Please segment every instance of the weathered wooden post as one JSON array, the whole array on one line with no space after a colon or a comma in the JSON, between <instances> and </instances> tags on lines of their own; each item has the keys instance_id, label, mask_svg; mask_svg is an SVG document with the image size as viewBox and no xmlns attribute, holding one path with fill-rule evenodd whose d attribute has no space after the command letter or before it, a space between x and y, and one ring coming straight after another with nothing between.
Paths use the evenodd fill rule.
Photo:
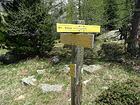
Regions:
<instances>
[{"instance_id":1,"label":"weathered wooden post","mask_svg":"<svg viewBox=\"0 0 140 105\"><path fill-rule=\"evenodd\" d=\"M100 26L94 25L82 25L85 24L84 20L79 20L75 22L77 23L75 24L63 24L57 23L57 32L61 32L60 39L61 43L67 44L69 45L73 45L72 50L72 65L71 63L69 67L70 67L71 83L71 105L81 105L82 89L81 74L81 70L83 65L84 51L84 47L87 48L93 48L94 40L94 35L89 34L85 34L83 33L96 32L96 33L100 32Z\"/></svg>"},{"instance_id":2,"label":"weathered wooden post","mask_svg":"<svg viewBox=\"0 0 140 105\"><path fill-rule=\"evenodd\" d=\"M82 85L81 78L82 80L81 74L81 70L83 65L84 51L84 47L77 46L73 46L72 49L72 61L73 65L77 66L75 68L76 72L75 73L75 77L72 77L71 80L71 91L72 89L71 94L71 104L74 105L81 105L82 91ZM85 24L85 21L83 20L79 20L75 21L75 24Z\"/></svg>"}]
</instances>

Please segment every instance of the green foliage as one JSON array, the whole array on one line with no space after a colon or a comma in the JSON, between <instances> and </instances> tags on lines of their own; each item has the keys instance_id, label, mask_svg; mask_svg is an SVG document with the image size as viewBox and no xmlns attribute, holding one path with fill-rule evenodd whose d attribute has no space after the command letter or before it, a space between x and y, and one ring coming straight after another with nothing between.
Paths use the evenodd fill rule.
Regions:
<instances>
[{"instance_id":1,"label":"green foliage","mask_svg":"<svg viewBox=\"0 0 140 105\"><path fill-rule=\"evenodd\" d=\"M112 43L104 43L101 47L101 48L98 52L101 57L102 58L103 58L107 60L116 60L120 58L124 55L125 52L124 47L121 42L121 44L110 42Z\"/></svg>"},{"instance_id":2,"label":"green foliage","mask_svg":"<svg viewBox=\"0 0 140 105\"><path fill-rule=\"evenodd\" d=\"M84 64L91 65L94 63L95 63L95 62L97 55L97 51L96 53L95 49L85 49L84 52Z\"/></svg>"},{"instance_id":3,"label":"green foliage","mask_svg":"<svg viewBox=\"0 0 140 105\"><path fill-rule=\"evenodd\" d=\"M66 15L67 21L68 23L72 23L74 19L75 21L77 18L77 12L75 0L68 0L68 5L67 3L66 9L67 17Z\"/></svg>"},{"instance_id":4,"label":"green foliage","mask_svg":"<svg viewBox=\"0 0 140 105\"><path fill-rule=\"evenodd\" d=\"M5 39L6 29L5 24L3 18L4 20L4 15L3 17L1 13L0 18L0 44L1 44L5 43Z\"/></svg>"},{"instance_id":5,"label":"green foliage","mask_svg":"<svg viewBox=\"0 0 140 105\"><path fill-rule=\"evenodd\" d=\"M5 33L0 30L0 44L4 43L5 39Z\"/></svg>"},{"instance_id":6,"label":"green foliage","mask_svg":"<svg viewBox=\"0 0 140 105\"><path fill-rule=\"evenodd\" d=\"M104 8L103 4L103 0L100 0L100 2L99 4L99 0L82 0L81 8L81 12L82 18L83 19L86 21L86 24L92 24L90 25L94 24L97 25L95 24L99 25L102 25L103 24L102 20L104 20L103 17Z\"/></svg>"},{"instance_id":7,"label":"green foliage","mask_svg":"<svg viewBox=\"0 0 140 105\"><path fill-rule=\"evenodd\" d=\"M8 49L9 50L10 50L21 53L38 54L43 53L46 51L51 51L51 50L54 45L55 36L53 35L52 30L53 32L54 17L52 17L52 16L54 12L53 10L54 8L52 9L54 1L52 0L46 1L48 2L43 2L40 0L14 0L14 1L3 6L8 14L8 16L6 19L6 21L8 25L8 34L6 34L6 45Z\"/></svg>"},{"instance_id":8,"label":"green foliage","mask_svg":"<svg viewBox=\"0 0 140 105\"><path fill-rule=\"evenodd\" d=\"M3 42L4 38L4 35L2 31L3 30L2 27L3 29L2 24L2 19L0 15L0 43Z\"/></svg>"},{"instance_id":9,"label":"green foliage","mask_svg":"<svg viewBox=\"0 0 140 105\"><path fill-rule=\"evenodd\" d=\"M81 20L82 19L86 21L86 24L91 24L91 25L95 24L103 26L101 27L108 30L117 29L121 27L125 24L126 26L130 22L132 10L133 4L132 0L100 0L100 2L99 4L99 0L80 0L80 9L79 11L78 3L79 0L68 0L67 9L66 8L67 16L67 22L72 22L72 20L74 20L78 19L79 13L80 11L81 16Z\"/></svg>"},{"instance_id":10,"label":"green foliage","mask_svg":"<svg viewBox=\"0 0 140 105\"><path fill-rule=\"evenodd\" d=\"M117 83L113 84L110 88L102 93L96 101L97 103L97 105L99 104L100 105L139 105L140 103L140 98L139 85L139 81L131 80L127 80L126 82L122 83Z\"/></svg>"},{"instance_id":11,"label":"green foliage","mask_svg":"<svg viewBox=\"0 0 140 105\"><path fill-rule=\"evenodd\" d=\"M130 35L131 31L131 27L132 13L134 7L133 6L134 1L132 0L126 0L122 3L126 3L123 5L119 5L118 8L119 6L119 10L118 14L121 20L121 21L118 22L119 26L117 27L119 27L119 31L121 35L121 40L124 39L126 43L128 42L128 38Z\"/></svg>"},{"instance_id":12,"label":"green foliage","mask_svg":"<svg viewBox=\"0 0 140 105\"><path fill-rule=\"evenodd\" d=\"M134 0L118 0L118 9L117 13L119 17L118 26L118 27L122 27L122 29L124 24L126 28L128 25L129 24L130 24L132 13L134 6L133 8L133 4Z\"/></svg>"},{"instance_id":13,"label":"green foliage","mask_svg":"<svg viewBox=\"0 0 140 105\"><path fill-rule=\"evenodd\" d=\"M116 1L114 0L104 0L104 6L105 4L104 11L105 9L104 13L104 17L105 21L104 26L107 30L111 30L116 29L116 19L118 18L117 13L118 7L117 9Z\"/></svg>"}]
</instances>

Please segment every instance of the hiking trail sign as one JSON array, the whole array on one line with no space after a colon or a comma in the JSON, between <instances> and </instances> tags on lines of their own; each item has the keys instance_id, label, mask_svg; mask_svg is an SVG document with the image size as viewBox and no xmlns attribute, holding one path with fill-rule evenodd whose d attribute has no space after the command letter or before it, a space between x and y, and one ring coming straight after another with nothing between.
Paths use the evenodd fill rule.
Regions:
<instances>
[{"instance_id":1,"label":"hiking trail sign","mask_svg":"<svg viewBox=\"0 0 140 105\"><path fill-rule=\"evenodd\" d=\"M100 31L100 26L96 25L86 25L72 24L63 24L57 23L57 32L76 32L89 33L89 32L96 33L94 32L99 33Z\"/></svg>"},{"instance_id":2,"label":"hiking trail sign","mask_svg":"<svg viewBox=\"0 0 140 105\"><path fill-rule=\"evenodd\" d=\"M68 44L66 45L71 45L80 46L86 48L93 48L94 44L94 35L88 34L77 34L67 33L63 33L60 35L60 39L61 43Z\"/></svg>"},{"instance_id":3,"label":"hiking trail sign","mask_svg":"<svg viewBox=\"0 0 140 105\"><path fill-rule=\"evenodd\" d=\"M84 20L77 20L76 23L78 24L63 24L57 23L57 32L60 32L60 39L61 43L63 43L69 45L73 45L72 48L72 64L69 65L70 70L71 82L71 105L81 105L82 89L82 84L81 80L82 76L81 75L81 71L83 64L84 52L84 48L93 48L94 46L94 35L88 33L99 33L101 29L100 29L101 27L97 25L85 25L84 26L85 22Z\"/></svg>"}]
</instances>

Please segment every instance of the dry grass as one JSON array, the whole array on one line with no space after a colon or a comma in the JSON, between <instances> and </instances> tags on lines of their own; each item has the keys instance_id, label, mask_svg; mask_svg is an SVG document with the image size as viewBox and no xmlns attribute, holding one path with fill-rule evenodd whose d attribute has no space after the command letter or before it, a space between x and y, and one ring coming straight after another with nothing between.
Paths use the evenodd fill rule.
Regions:
<instances>
[{"instance_id":1,"label":"dry grass","mask_svg":"<svg viewBox=\"0 0 140 105\"><path fill-rule=\"evenodd\" d=\"M25 61L22 61L17 64L5 65L0 64L0 105L70 105L70 101L69 103L68 101L70 97L70 78L63 70L65 63L61 63L56 65L51 65L48 61L47 59L41 59L36 58ZM83 86L83 104L81 105L96 105L95 100L101 93L111 85L114 81L118 82L122 82L128 80L126 79L131 79L136 78L134 79L140 80L140 75L133 72L128 72L127 69L118 64L107 63L103 62L98 62L103 66L102 70L96 71L95 73L91 74L84 73L83 76L83 81L91 78L92 80L85 86ZM60 84L64 84L64 88L62 92L58 93L53 93L55 92L43 94L38 85L42 83ZM37 79L37 85L35 86L24 86L22 85L20 80L23 78L34 74ZM36 70L40 70L41 69L45 69L46 72L43 75L39 76L36 72ZM4 51L0 49L0 52L4 53Z\"/></svg>"}]
</instances>

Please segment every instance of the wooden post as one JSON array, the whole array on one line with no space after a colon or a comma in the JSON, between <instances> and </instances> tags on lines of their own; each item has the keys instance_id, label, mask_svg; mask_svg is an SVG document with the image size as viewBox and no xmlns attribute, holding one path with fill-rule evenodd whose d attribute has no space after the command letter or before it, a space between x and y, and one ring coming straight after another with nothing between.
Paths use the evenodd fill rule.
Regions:
<instances>
[{"instance_id":1,"label":"wooden post","mask_svg":"<svg viewBox=\"0 0 140 105\"><path fill-rule=\"evenodd\" d=\"M76 68L75 75L74 77L71 77L71 105L81 105L82 91L82 86L81 77L82 79L81 74L81 70L83 65L84 51L84 47L74 46L72 48L72 63L75 64L76 64ZM76 21L76 24L85 24L85 21L83 20L80 20Z\"/></svg>"}]
</instances>

